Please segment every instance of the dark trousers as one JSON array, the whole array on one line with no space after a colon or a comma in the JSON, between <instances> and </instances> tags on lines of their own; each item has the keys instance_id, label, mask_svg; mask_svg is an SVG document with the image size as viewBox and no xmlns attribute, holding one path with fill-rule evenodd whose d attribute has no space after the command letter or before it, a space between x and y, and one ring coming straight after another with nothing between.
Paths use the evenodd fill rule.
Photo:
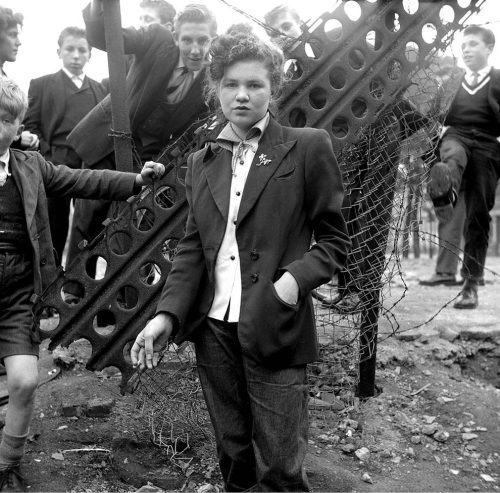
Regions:
<instances>
[{"instance_id":1,"label":"dark trousers","mask_svg":"<svg viewBox=\"0 0 500 493\"><path fill-rule=\"evenodd\" d=\"M460 258L460 249L464 230L465 216L465 194L462 190L458 195L458 199L451 218L448 222L439 222L438 229L439 249L436 266L436 273L443 274L456 275Z\"/></svg>"},{"instance_id":2,"label":"dark trousers","mask_svg":"<svg viewBox=\"0 0 500 493\"><path fill-rule=\"evenodd\" d=\"M441 156L441 161L449 165L453 182L460 181L456 178L460 176L462 169L465 182L465 204L466 208L464 258L461 274L464 279L469 279L473 281L480 281L484 274L484 267L488 246L491 216L489 212L494 208L496 188L500 175L500 144L492 137L488 139L481 133L471 129L466 136L452 133L447 133L443 139L440 150Z\"/></svg>"},{"instance_id":3,"label":"dark trousers","mask_svg":"<svg viewBox=\"0 0 500 493\"><path fill-rule=\"evenodd\" d=\"M47 201L52 242L56 255L56 264L61 266L63 253L69 230L69 221L71 197L48 197ZM45 158L57 165L63 164L74 169L79 169L81 166L81 161L74 151L66 147L62 147L52 146L49 152L45 154Z\"/></svg>"},{"instance_id":4,"label":"dark trousers","mask_svg":"<svg viewBox=\"0 0 500 493\"><path fill-rule=\"evenodd\" d=\"M108 216L112 201L100 199L77 199L75 202L72 225L70 234L66 266L70 265L80 252L78 245L84 240L89 242L95 238L103 229L103 223ZM113 154L111 154L97 163L91 168L100 170L109 169L114 170L116 168ZM95 275L95 265L93 273L90 266L89 275Z\"/></svg>"},{"instance_id":5,"label":"dark trousers","mask_svg":"<svg viewBox=\"0 0 500 493\"><path fill-rule=\"evenodd\" d=\"M215 432L219 464L227 491L310 491L303 465L307 446L308 422L308 391L305 365L277 370L265 368L242 353L237 334L237 324L207 319L196 342L196 350L198 371L208 409Z\"/></svg>"}]
</instances>

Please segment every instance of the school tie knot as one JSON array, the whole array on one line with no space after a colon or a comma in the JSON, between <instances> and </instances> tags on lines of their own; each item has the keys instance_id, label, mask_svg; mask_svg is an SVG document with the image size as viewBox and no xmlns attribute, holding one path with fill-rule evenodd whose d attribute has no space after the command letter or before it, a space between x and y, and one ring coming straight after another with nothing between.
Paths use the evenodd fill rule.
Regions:
<instances>
[{"instance_id":1,"label":"school tie knot","mask_svg":"<svg viewBox=\"0 0 500 493\"><path fill-rule=\"evenodd\" d=\"M477 72L472 72L471 77L471 86L476 86L478 83L479 77L479 73Z\"/></svg>"}]
</instances>

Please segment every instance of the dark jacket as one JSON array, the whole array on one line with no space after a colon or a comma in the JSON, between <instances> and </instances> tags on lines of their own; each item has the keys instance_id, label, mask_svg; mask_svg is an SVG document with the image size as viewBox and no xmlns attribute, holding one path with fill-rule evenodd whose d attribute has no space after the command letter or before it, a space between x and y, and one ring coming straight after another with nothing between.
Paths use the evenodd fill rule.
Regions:
<instances>
[{"instance_id":1,"label":"dark jacket","mask_svg":"<svg viewBox=\"0 0 500 493\"><path fill-rule=\"evenodd\" d=\"M247 179L238 215L236 233L241 265L242 295L238 334L244 353L266 365L283 367L307 363L317 358L317 342L314 313L310 291L331 279L332 275L344 264L350 244L341 210L343 189L340 172L333 153L330 137L326 131L314 129L296 129L282 126L271 119L259 145ZM156 312L169 312L177 319L178 327L175 339L178 343L196 337L196 332L209 310L214 296L214 277L216 258L224 236L228 213L231 178L231 153L214 144L189 156L186 187L189 210L185 236L181 241ZM297 280L300 290L298 305L289 305L278 298L273 285L285 269ZM269 164L258 166L261 157L270 160ZM310 247L313 232L316 243Z\"/></svg>"},{"instance_id":2,"label":"dark jacket","mask_svg":"<svg viewBox=\"0 0 500 493\"><path fill-rule=\"evenodd\" d=\"M138 191L135 186L136 174L111 171L74 170L62 165L56 166L44 159L38 152L28 151L22 151L11 149L9 166L21 193L23 202L27 228L33 253L34 286L35 294L40 295L43 291L57 276L48 216L47 201L47 196L68 196L82 198L104 198L112 200L125 200Z\"/></svg>"},{"instance_id":3,"label":"dark jacket","mask_svg":"<svg viewBox=\"0 0 500 493\"><path fill-rule=\"evenodd\" d=\"M55 73L50 74L31 80L28 93L29 107L24 122L26 129L33 133L37 134L40 140L40 145L39 150L47 159L51 159L50 154L50 149L54 134L64 117L66 110L66 104L64 78L66 76L62 70ZM95 97L95 105L105 97L106 93L105 88L98 82L88 77L86 78Z\"/></svg>"},{"instance_id":4,"label":"dark jacket","mask_svg":"<svg viewBox=\"0 0 500 493\"><path fill-rule=\"evenodd\" d=\"M127 101L129 112L131 130L133 134L146 120L157 106L165 91L179 58L179 50L175 44L172 32L157 23L144 28L123 28L124 49L126 54L133 54L134 58L127 75ZM113 151L113 139L108 135L111 128L111 103L109 94L78 124L68 137L68 141L77 152L86 165L92 166ZM189 91L171 121L172 127L169 132L176 138L207 110L202 93L203 73L192 84ZM90 17L90 11L88 7L84 10L87 37L91 45L105 51L104 23L102 15L95 19Z\"/></svg>"}]
</instances>

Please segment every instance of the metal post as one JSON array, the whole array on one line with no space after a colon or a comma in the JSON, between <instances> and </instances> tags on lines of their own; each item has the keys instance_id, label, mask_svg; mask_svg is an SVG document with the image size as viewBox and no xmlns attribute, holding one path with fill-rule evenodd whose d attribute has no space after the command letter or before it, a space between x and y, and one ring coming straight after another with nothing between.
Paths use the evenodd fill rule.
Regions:
<instances>
[{"instance_id":1,"label":"metal post","mask_svg":"<svg viewBox=\"0 0 500 493\"><path fill-rule=\"evenodd\" d=\"M121 22L120 0L104 0L103 9L105 30L106 48L108 55L108 61L112 115L112 134L114 138L114 146L116 166L117 170L132 172L133 170L131 137L129 117L127 104L126 69Z\"/></svg>"}]
</instances>

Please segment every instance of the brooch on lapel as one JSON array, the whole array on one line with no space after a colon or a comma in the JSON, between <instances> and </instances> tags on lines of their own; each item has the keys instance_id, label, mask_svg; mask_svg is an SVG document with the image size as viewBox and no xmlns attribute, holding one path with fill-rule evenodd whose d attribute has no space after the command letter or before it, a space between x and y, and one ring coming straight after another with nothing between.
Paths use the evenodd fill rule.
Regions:
<instances>
[{"instance_id":1,"label":"brooch on lapel","mask_svg":"<svg viewBox=\"0 0 500 493\"><path fill-rule=\"evenodd\" d=\"M268 165L271 161L271 159L267 159L267 155L263 153L259 156L259 162L255 164L257 165L255 166L264 166Z\"/></svg>"}]
</instances>

